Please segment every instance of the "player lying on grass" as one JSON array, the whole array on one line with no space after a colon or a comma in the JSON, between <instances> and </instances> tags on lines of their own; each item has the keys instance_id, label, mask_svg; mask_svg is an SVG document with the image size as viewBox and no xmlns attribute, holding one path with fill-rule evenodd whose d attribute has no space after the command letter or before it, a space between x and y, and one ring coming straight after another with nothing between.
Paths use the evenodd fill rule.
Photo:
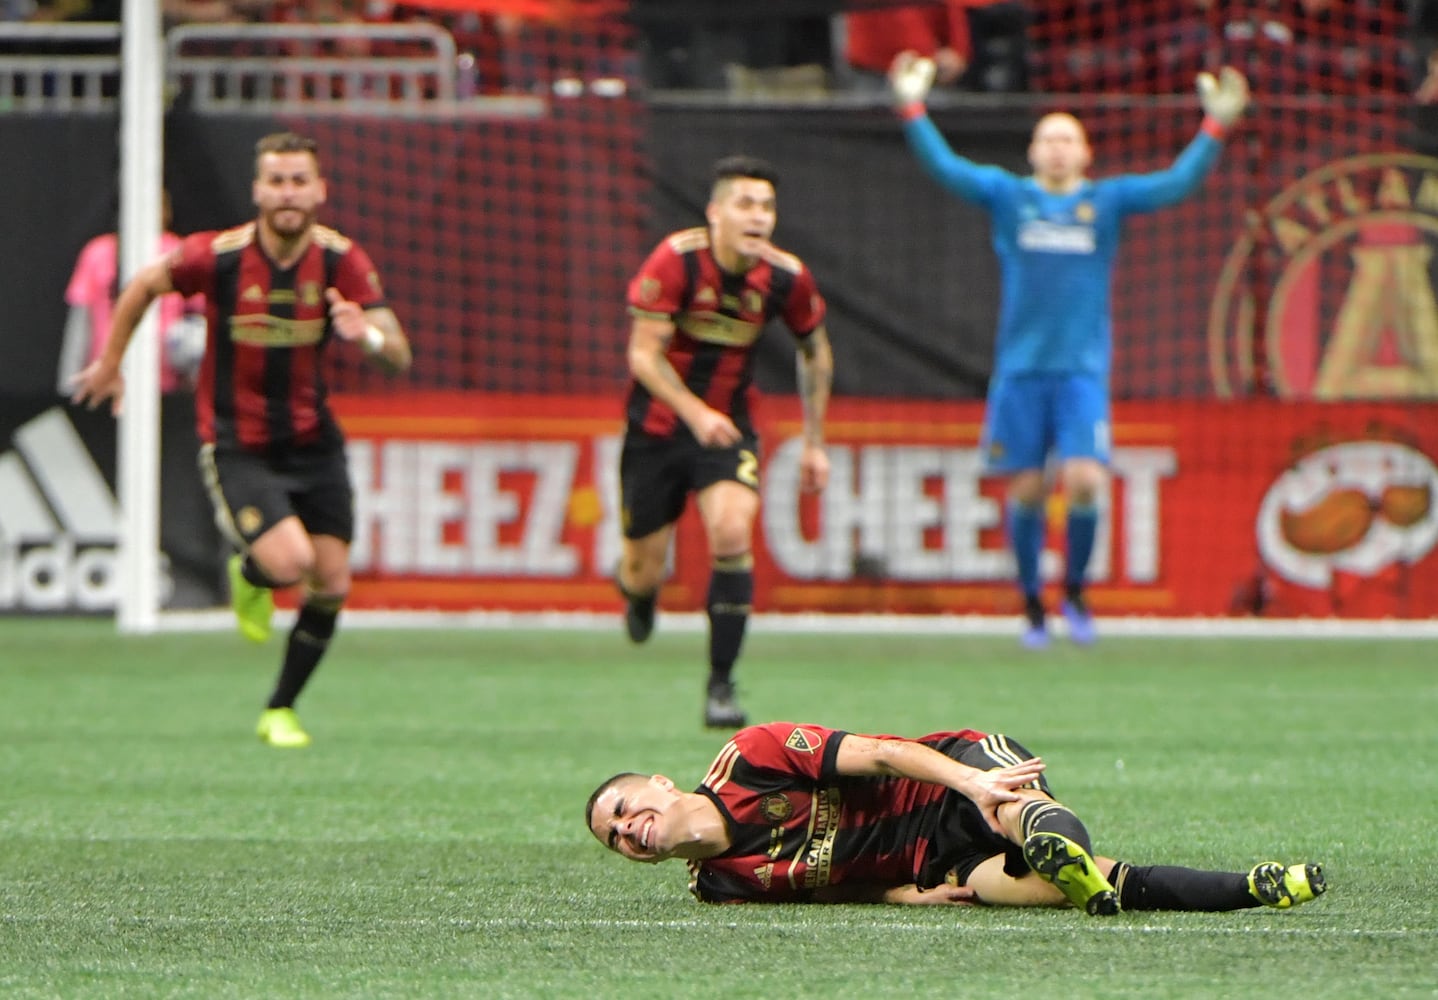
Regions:
<instances>
[{"instance_id":1,"label":"player lying on grass","mask_svg":"<svg viewBox=\"0 0 1438 1000\"><path fill-rule=\"evenodd\" d=\"M1132 910L1226 911L1262 905L1284 908L1311 900L1326 890L1320 865L1263 862L1243 874L1167 866L1141 866L1093 855L1088 831L1074 813L1050 796L1043 760L1009 737L966 730L931 734L915 740L853 734L816 725L776 722L742 729L723 747L695 792L681 792L664 775L618 774L600 785L586 803L586 823L597 840L628 859L646 862L685 858L691 873L691 890L701 901L965 903L1017 906L1075 906L1097 916Z\"/></svg>"}]
</instances>

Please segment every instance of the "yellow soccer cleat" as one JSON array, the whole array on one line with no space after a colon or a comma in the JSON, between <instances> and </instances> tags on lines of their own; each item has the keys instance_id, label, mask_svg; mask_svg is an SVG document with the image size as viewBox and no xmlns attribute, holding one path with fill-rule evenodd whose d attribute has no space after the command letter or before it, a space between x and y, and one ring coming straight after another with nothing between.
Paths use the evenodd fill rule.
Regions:
<instances>
[{"instance_id":1,"label":"yellow soccer cleat","mask_svg":"<svg viewBox=\"0 0 1438 1000\"><path fill-rule=\"evenodd\" d=\"M1023 845L1024 857L1030 868L1040 877L1058 887L1071 904L1091 915L1116 915L1119 911L1118 894L1099 871L1093 858L1079 845L1057 833L1041 832L1028 836Z\"/></svg>"},{"instance_id":2,"label":"yellow soccer cleat","mask_svg":"<svg viewBox=\"0 0 1438 1000\"><path fill-rule=\"evenodd\" d=\"M245 579L241 571L242 557L237 553L230 557L227 565L232 606L236 616L238 629L245 638L254 643L263 643L269 638L274 607L273 593L268 589L255 586Z\"/></svg>"},{"instance_id":3,"label":"yellow soccer cleat","mask_svg":"<svg viewBox=\"0 0 1438 1000\"><path fill-rule=\"evenodd\" d=\"M1312 863L1285 866L1278 862L1267 862L1256 865L1249 874L1247 881L1249 892L1264 905L1276 908L1289 908L1314 899L1326 891L1326 884L1321 865Z\"/></svg>"},{"instance_id":4,"label":"yellow soccer cleat","mask_svg":"<svg viewBox=\"0 0 1438 1000\"><path fill-rule=\"evenodd\" d=\"M302 748L310 745L311 737L302 727L295 711L291 708L276 708L265 710L260 717L256 732L261 741L272 747L281 748Z\"/></svg>"}]
</instances>

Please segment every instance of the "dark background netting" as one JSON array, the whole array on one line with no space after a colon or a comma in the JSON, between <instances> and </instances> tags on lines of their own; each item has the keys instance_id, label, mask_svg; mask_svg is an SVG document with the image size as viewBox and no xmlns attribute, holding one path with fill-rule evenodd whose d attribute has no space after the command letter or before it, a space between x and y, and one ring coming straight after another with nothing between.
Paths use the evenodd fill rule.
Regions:
<instances>
[{"instance_id":1,"label":"dark background netting","mask_svg":"<svg viewBox=\"0 0 1438 1000\"><path fill-rule=\"evenodd\" d=\"M274 127L297 127L319 138L333 195L325 219L370 248L417 349L413 385L556 394L619 391L624 381L624 284L645 253L666 231L699 221L713 159L744 150L774 159L783 176L778 242L809 262L833 308L840 392L869 396L980 397L988 374L998 287L983 214L940 191L916 166L881 94L846 91L833 71L825 98L796 100L646 88L656 38L692 45L701 28L748 39L753 57L834 48L828 29L839 4L790 0L781 4L634 4L630 17L580 18L530 33L526 58L540 103L534 116L471 108L459 117L316 113L291 119L205 115L178 104L167 120L167 175L181 232L233 224L248 216L252 141ZM933 117L958 151L1023 171L1027 134L1038 114L1060 107L1080 113L1092 132L1096 175L1162 168L1188 143L1200 121L1192 74L1228 61L1247 70L1256 102L1201 192L1182 206L1132 220L1115 277L1115 394L1123 398L1269 392L1261 324L1242 308L1209 322L1225 261L1260 208L1289 185L1331 161L1384 150L1425 148L1409 93L1414 81L1403 12L1396 0L1332 0L1320 17L1302 3L1147 0L1121 5L1091 2L1029 4L1024 92L991 93L980 79L934 95ZM114 151L103 141L112 117L56 120L5 117L13 220L43 214L56 238L37 249L32 225L7 227L0 240L17 267L0 277L19 326L58 330L65 271L82 242L113 218ZM7 381L49 380L50 339L0 339ZM1261 311L1284 262L1261 250L1245 265L1237 283ZM782 338L768 338L761 351L760 385L781 391L792 384L792 356ZM337 388L372 389L382 384L365 369L337 358ZM779 25L810 42L776 44ZM620 83L599 96L596 79Z\"/></svg>"}]
</instances>

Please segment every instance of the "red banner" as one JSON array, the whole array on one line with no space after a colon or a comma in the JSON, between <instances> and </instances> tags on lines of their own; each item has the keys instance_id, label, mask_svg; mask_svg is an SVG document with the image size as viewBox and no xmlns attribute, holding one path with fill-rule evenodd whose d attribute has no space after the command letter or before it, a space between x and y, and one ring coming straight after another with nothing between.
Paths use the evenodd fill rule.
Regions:
<instances>
[{"instance_id":1,"label":"red banner","mask_svg":"<svg viewBox=\"0 0 1438 1000\"><path fill-rule=\"evenodd\" d=\"M627 8L623 0L406 0L407 5L440 11L506 14L543 21L560 22L581 18L593 18L620 14Z\"/></svg>"},{"instance_id":2,"label":"red banner","mask_svg":"<svg viewBox=\"0 0 1438 1000\"><path fill-rule=\"evenodd\" d=\"M1100 614L1213 615L1231 614L1427 617L1438 613L1438 404L1197 401L1119 404L1115 412L1113 472L1089 573L1092 602ZM619 554L617 457L622 426L618 399L428 394L335 399L346 432L357 491L354 607L610 611L618 606L610 576ZM763 505L756 531L756 610L772 612L1012 613L1019 609L1003 528L1003 482L984 473L977 446L983 407L973 403L835 400L827 424L832 480L821 497L797 492L800 418L797 400L771 398L761 411ZM679 523L673 573L661 601L670 610L699 610L706 594L709 560L693 506ZM1062 578L1065 516L1062 496L1050 503L1044 576L1052 584Z\"/></svg>"}]
</instances>

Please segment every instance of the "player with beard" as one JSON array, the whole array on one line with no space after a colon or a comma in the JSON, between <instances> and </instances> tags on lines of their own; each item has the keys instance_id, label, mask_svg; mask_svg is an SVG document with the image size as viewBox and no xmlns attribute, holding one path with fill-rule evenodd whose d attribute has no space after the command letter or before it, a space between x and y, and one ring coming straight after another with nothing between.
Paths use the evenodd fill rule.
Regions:
<instances>
[{"instance_id":1,"label":"player with beard","mask_svg":"<svg viewBox=\"0 0 1438 1000\"><path fill-rule=\"evenodd\" d=\"M388 372L404 371L411 363L411 349L368 255L350 239L316 221L327 194L314 140L288 132L266 135L257 144L252 195L258 217L234 229L192 234L180 247L139 270L118 296L106 352L74 378L74 400L95 406L108 398L118 413L124 387L120 364L137 324L154 298L172 291L205 296L208 337L195 395L201 466L221 526L239 551L228 563L232 600L242 634L254 643L270 637L274 589L303 585L299 614L287 642L278 678L256 732L271 747L303 747L311 743L292 707L326 651L350 585L349 550L353 532L353 496L341 432L327 405L321 355L334 337L359 350Z\"/></svg>"},{"instance_id":2,"label":"player with beard","mask_svg":"<svg viewBox=\"0 0 1438 1000\"><path fill-rule=\"evenodd\" d=\"M628 305L632 318L627 355L632 377L620 463L623 537L617 584L626 601L626 627L631 641L644 642L651 634L674 527L692 492L707 536L711 567L706 603L710 627L709 663L704 722L711 727L738 727L747 720L735 697L732 674L746 630L754 588L751 551L753 524L759 508L759 443L752 421L754 349L769 319L779 317L796 339L797 383L804 418L799 484L807 493L824 489L830 470L822 439L834 363L824 321L825 304L804 262L770 243L777 219L777 173L769 163L749 156L729 156L715 163L705 225L671 233L651 253L628 286Z\"/></svg>"}]
</instances>

